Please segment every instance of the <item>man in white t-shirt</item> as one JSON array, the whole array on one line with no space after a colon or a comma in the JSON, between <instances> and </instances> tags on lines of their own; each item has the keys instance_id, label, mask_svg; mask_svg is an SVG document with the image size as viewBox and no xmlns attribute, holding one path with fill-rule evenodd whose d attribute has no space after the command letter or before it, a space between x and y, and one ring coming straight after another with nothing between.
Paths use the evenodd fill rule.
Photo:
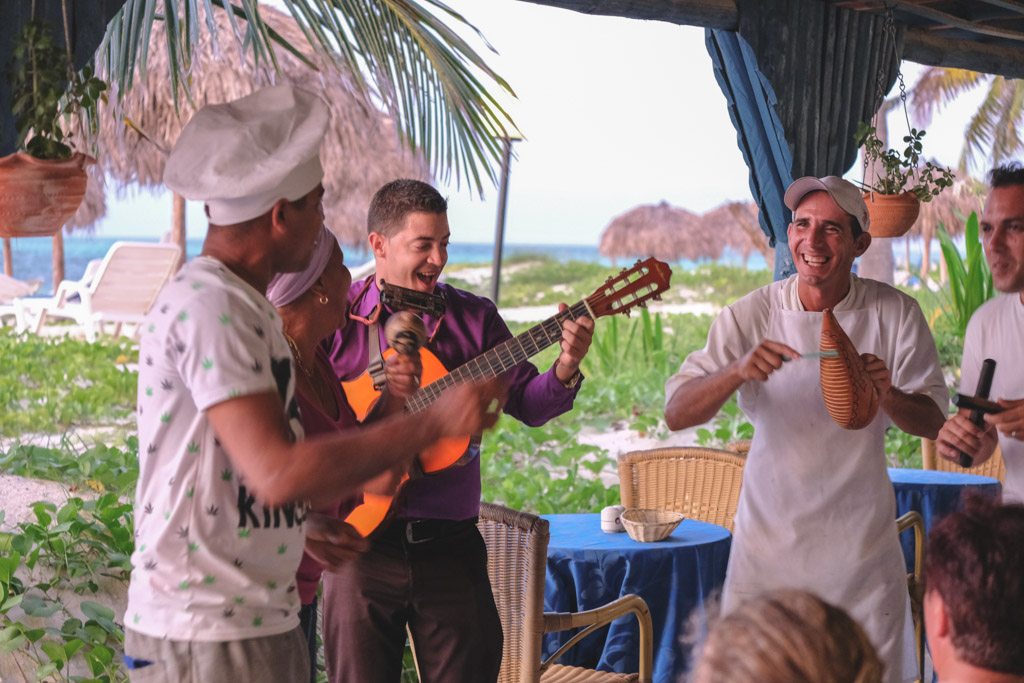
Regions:
<instances>
[{"instance_id":1,"label":"man in white t-shirt","mask_svg":"<svg viewBox=\"0 0 1024 683\"><path fill-rule=\"evenodd\" d=\"M336 500L386 469L403 463L442 434L473 433L496 420L497 387L472 385L450 392L426 416L396 415L363 429L302 441L291 354L275 310L263 294L274 273L299 270L307 264L323 226L320 145L330 118L326 104L313 94L290 86L275 86L226 104L208 106L197 112L182 133L167 162L164 184L187 198L205 202L210 225L201 255L186 265L162 291L144 323L140 349L138 405L140 472L136 495L136 546L126 612L125 663L132 681L308 680L308 656L298 620L299 603L294 580L305 542L336 547L340 557L355 544L340 526L308 528L309 502Z\"/></svg>"},{"instance_id":2,"label":"man in white t-shirt","mask_svg":"<svg viewBox=\"0 0 1024 683\"><path fill-rule=\"evenodd\" d=\"M982 213L981 233L986 259L992 273L994 287L1000 294L977 309L968 324L961 367L961 393L975 394L982 361L988 357L997 361L990 392L1006 410L998 414L985 416L985 425L978 427L969 420L969 410L962 410L948 420L940 431L937 441L937 452L956 463L961 450L971 457L977 466L990 457L999 443L1007 471L1002 493L1008 502L1024 502L1024 166L1016 163L995 168L990 173L991 190Z\"/></svg>"}]
</instances>

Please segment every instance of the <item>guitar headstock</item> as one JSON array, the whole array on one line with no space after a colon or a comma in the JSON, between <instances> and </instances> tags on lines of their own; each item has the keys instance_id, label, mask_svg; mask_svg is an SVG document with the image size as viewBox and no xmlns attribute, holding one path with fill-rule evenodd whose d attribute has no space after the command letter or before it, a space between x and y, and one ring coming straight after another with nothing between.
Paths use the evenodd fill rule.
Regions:
<instances>
[{"instance_id":1,"label":"guitar headstock","mask_svg":"<svg viewBox=\"0 0 1024 683\"><path fill-rule=\"evenodd\" d=\"M622 270L618 275L611 277L586 300L589 307L596 317L620 313L629 314L630 310L637 306L645 306L648 299L660 300L660 294L668 289L672 272L668 264L651 257L635 263L631 268Z\"/></svg>"}]
</instances>

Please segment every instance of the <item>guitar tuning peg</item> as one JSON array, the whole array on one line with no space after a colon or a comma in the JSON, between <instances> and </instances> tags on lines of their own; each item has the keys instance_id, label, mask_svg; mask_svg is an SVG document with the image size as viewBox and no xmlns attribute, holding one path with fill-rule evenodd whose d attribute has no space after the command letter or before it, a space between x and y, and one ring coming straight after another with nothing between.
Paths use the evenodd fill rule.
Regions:
<instances>
[{"instance_id":1,"label":"guitar tuning peg","mask_svg":"<svg viewBox=\"0 0 1024 683\"><path fill-rule=\"evenodd\" d=\"M645 300L646 301L641 301L638 305L642 308L647 308L647 301Z\"/></svg>"},{"instance_id":2,"label":"guitar tuning peg","mask_svg":"<svg viewBox=\"0 0 1024 683\"><path fill-rule=\"evenodd\" d=\"M624 314L627 318L631 317L631 309L626 309L628 310L625 310Z\"/></svg>"},{"instance_id":3,"label":"guitar tuning peg","mask_svg":"<svg viewBox=\"0 0 1024 683\"><path fill-rule=\"evenodd\" d=\"M656 301L662 301L662 298L660 294L657 294L652 298Z\"/></svg>"}]
</instances>

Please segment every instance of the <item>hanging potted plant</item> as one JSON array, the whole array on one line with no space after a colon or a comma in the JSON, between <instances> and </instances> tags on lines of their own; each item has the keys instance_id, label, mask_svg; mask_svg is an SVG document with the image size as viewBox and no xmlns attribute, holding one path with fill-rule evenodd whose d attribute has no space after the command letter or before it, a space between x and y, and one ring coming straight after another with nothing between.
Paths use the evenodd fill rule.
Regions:
<instances>
[{"instance_id":1,"label":"hanging potted plant","mask_svg":"<svg viewBox=\"0 0 1024 683\"><path fill-rule=\"evenodd\" d=\"M15 122L18 133L18 147L24 150L0 158L0 237L48 236L57 233L74 214L84 197L87 179L85 166L95 161L81 152L72 152L63 123L75 116L90 126L95 124L96 106L106 89L106 84L94 76L88 66L80 74L74 70L69 49L63 54L47 25L34 19L26 23L15 44L9 74Z\"/></svg>"},{"instance_id":2,"label":"hanging potted plant","mask_svg":"<svg viewBox=\"0 0 1024 683\"><path fill-rule=\"evenodd\" d=\"M928 161L921 162L922 141L926 131L912 128L903 141L906 145L902 152L886 146L877 136L875 127L861 122L855 134L856 143L864 148L865 165L872 161L879 170L877 176L865 174L865 181L861 183L870 218L870 233L877 237L898 237L906 233L917 219L921 202L928 202L953 183L954 175L951 170Z\"/></svg>"}]
</instances>

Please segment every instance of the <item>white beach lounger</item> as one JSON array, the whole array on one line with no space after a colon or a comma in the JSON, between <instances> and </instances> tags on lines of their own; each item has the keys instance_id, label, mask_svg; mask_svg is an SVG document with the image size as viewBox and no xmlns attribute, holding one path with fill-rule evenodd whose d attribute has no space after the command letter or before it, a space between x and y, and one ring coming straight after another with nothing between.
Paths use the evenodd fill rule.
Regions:
<instances>
[{"instance_id":1,"label":"white beach lounger","mask_svg":"<svg viewBox=\"0 0 1024 683\"><path fill-rule=\"evenodd\" d=\"M76 281L62 281L53 297L15 299L13 303L19 332L30 330L38 333L48 318L69 318L81 326L88 342L95 341L98 332L102 332L104 323L114 323L113 335L119 335L124 322L139 325L161 289L176 269L181 253L177 245L167 244L119 242L113 244L91 277Z\"/></svg>"},{"instance_id":2,"label":"white beach lounger","mask_svg":"<svg viewBox=\"0 0 1024 683\"><path fill-rule=\"evenodd\" d=\"M5 324L8 318L13 320L16 316L15 309L12 303L16 298L30 296L40 287L42 281L37 279L29 281L22 281L4 274L0 274L0 324Z\"/></svg>"}]
</instances>

